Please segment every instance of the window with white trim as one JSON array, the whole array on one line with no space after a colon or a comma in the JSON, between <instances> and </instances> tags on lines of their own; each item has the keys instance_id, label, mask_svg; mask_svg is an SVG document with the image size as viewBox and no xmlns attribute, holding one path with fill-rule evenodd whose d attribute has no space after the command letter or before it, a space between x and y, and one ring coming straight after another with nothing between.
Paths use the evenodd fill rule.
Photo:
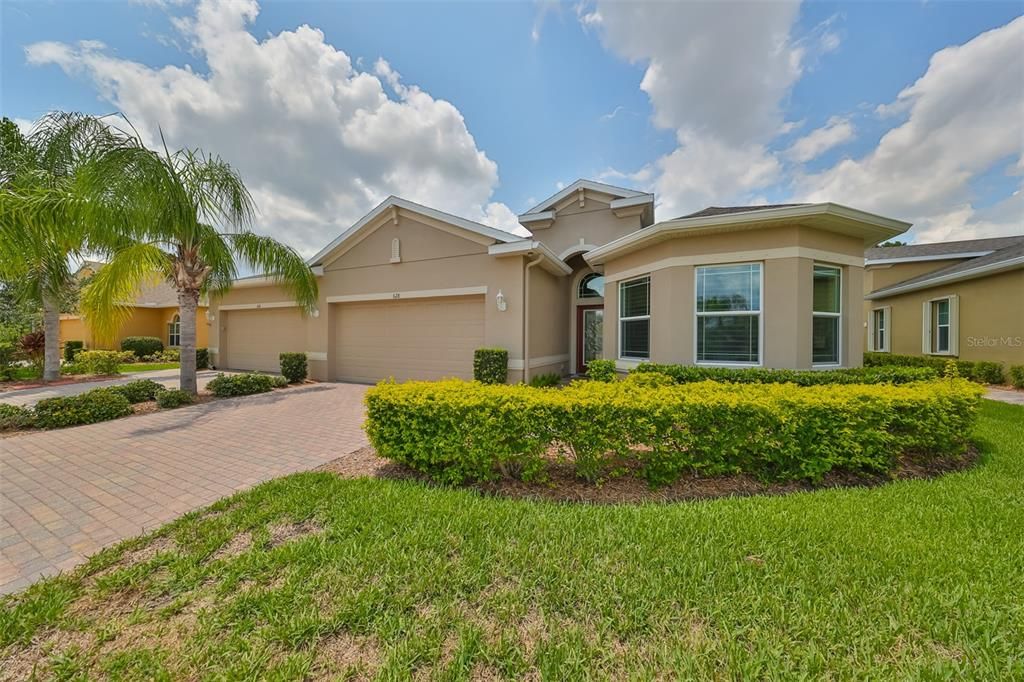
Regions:
<instances>
[{"instance_id":1,"label":"window with white trim","mask_svg":"<svg viewBox=\"0 0 1024 682\"><path fill-rule=\"evenodd\" d=\"M619 286L619 357L623 359L636 360L647 360L650 356L650 276L621 282Z\"/></svg>"},{"instance_id":2,"label":"window with white trim","mask_svg":"<svg viewBox=\"0 0 1024 682\"><path fill-rule=\"evenodd\" d=\"M761 310L762 266L759 262L717 266L701 266L696 268L696 362L712 364L741 364L756 365L761 363Z\"/></svg>"},{"instance_id":3,"label":"window with white trim","mask_svg":"<svg viewBox=\"0 0 1024 682\"><path fill-rule=\"evenodd\" d=\"M889 343L890 337L890 314L891 308L887 307L871 310L870 329L870 342L869 349L876 352L890 352L890 347Z\"/></svg>"},{"instance_id":4,"label":"window with white trim","mask_svg":"<svg viewBox=\"0 0 1024 682\"><path fill-rule=\"evenodd\" d=\"M580 280L578 287L578 298L582 299L589 298L599 298L604 296L605 281L604 276L599 273L589 273Z\"/></svg>"},{"instance_id":5,"label":"window with white trim","mask_svg":"<svg viewBox=\"0 0 1024 682\"><path fill-rule=\"evenodd\" d=\"M168 346L176 347L180 345L180 316L176 314L168 324Z\"/></svg>"},{"instance_id":6,"label":"window with white trim","mask_svg":"<svg viewBox=\"0 0 1024 682\"><path fill-rule=\"evenodd\" d=\"M841 361L842 272L840 267L818 264L813 265L813 285L812 293L813 309L812 332L812 364L821 365L838 365Z\"/></svg>"},{"instance_id":7,"label":"window with white trim","mask_svg":"<svg viewBox=\"0 0 1024 682\"><path fill-rule=\"evenodd\" d=\"M932 327L931 342L931 352L937 354L950 353L951 321L950 298L931 301L931 323Z\"/></svg>"}]
</instances>

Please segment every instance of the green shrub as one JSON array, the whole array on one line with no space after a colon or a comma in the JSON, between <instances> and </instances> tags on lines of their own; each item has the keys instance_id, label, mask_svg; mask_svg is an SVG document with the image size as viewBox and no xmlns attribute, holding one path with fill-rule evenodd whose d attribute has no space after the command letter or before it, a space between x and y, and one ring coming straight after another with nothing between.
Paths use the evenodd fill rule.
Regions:
<instances>
[{"instance_id":1,"label":"green shrub","mask_svg":"<svg viewBox=\"0 0 1024 682\"><path fill-rule=\"evenodd\" d=\"M105 375L115 375L119 373L119 365L134 361L135 357L132 351L89 350L91 351L81 351L76 357L76 364L80 365L88 374Z\"/></svg>"},{"instance_id":2,"label":"green shrub","mask_svg":"<svg viewBox=\"0 0 1024 682\"><path fill-rule=\"evenodd\" d=\"M283 376L271 375L272 383L273 388L287 388L290 384L289 380Z\"/></svg>"},{"instance_id":3,"label":"green shrub","mask_svg":"<svg viewBox=\"0 0 1024 682\"><path fill-rule=\"evenodd\" d=\"M68 376L87 374L85 369L79 362L73 362L69 363L65 363L61 365L60 371L62 375L70 375Z\"/></svg>"},{"instance_id":4,"label":"green shrub","mask_svg":"<svg viewBox=\"0 0 1024 682\"><path fill-rule=\"evenodd\" d=\"M610 382L615 379L616 373L615 361L608 359L593 359L587 365L587 375L591 380L601 382Z\"/></svg>"},{"instance_id":5,"label":"green shrub","mask_svg":"<svg viewBox=\"0 0 1024 682\"><path fill-rule=\"evenodd\" d=\"M981 383L992 383L999 384L1005 381L1002 363L983 361L969 361L939 356L921 356L899 355L872 352L864 354L864 365L870 367L930 367L941 373L950 359L955 362L960 376Z\"/></svg>"},{"instance_id":6,"label":"green shrub","mask_svg":"<svg viewBox=\"0 0 1024 682\"><path fill-rule=\"evenodd\" d=\"M994 384L1004 384L1005 378L1002 363L987 361L979 361L974 363L970 378L981 383Z\"/></svg>"},{"instance_id":7,"label":"green shrub","mask_svg":"<svg viewBox=\"0 0 1024 682\"><path fill-rule=\"evenodd\" d=\"M171 409L186 405L192 404L195 400L193 395L187 391L179 389L170 389L159 392L156 396L156 401L158 406L163 409Z\"/></svg>"},{"instance_id":8,"label":"green shrub","mask_svg":"<svg viewBox=\"0 0 1024 682\"><path fill-rule=\"evenodd\" d=\"M131 336L123 339L120 345L122 351L130 351L139 359L159 353L164 350L164 345L161 339L156 337L140 336Z\"/></svg>"},{"instance_id":9,"label":"green shrub","mask_svg":"<svg viewBox=\"0 0 1024 682\"><path fill-rule=\"evenodd\" d=\"M0 381L9 381L14 379L16 367L14 363L16 356L16 348L13 342L5 340L0 340Z\"/></svg>"},{"instance_id":10,"label":"green shrub","mask_svg":"<svg viewBox=\"0 0 1024 682\"><path fill-rule=\"evenodd\" d=\"M106 389L124 396L130 403L134 404L148 401L156 399L159 394L167 390L163 385L148 379L141 379L128 382L126 384L110 387Z\"/></svg>"},{"instance_id":11,"label":"green shrub","mask_svg":"<svg viewBox=\"0 0 1024 682\"><path fill-rule=\"evenodd\" d=\"M64 343L63 354L64 360L69 363L74 362L78 353L84 350L84 342L80 340L69 340Z\"/></svg>"},{"instance_id":12,"label":"green shrub","mask_svg":"<svg viewBox=\"0 0 1024 682\"><path fill-rule=\"evenodd\" d=\"M1020 389L1024 389L1024 365L1014 365L1009 368L1010 383L1016 388Z\"/></svg>"},{"instance_id":13,"label":"green shrub","mask_svg":"<svg viewBox=\"0 0 1024 682\"><path fill-rule=\"evenodd\" d=\"M78 395L45 399L35 405L35 425L41 428L58 428L99 422L114 419L132 414L131 404L123 395L106 389L96 389Z\"/></svg>"},{"instance_id":14,"label":"green shrub","mask_svg":"<svg viewBox=\"0 0 1024 682\"><path fill-rule=\"evenodd\" d=\"M942 374L939 370L923 367L873 367L827 370L793 370L750 368L730 368L684 365L668 365L652 363L642 363L632 370L630 374L655 373L669 376L678 383L690 383L709 380L732 383L792 383L802 386L837 384L870 384L887 383L898 384L933 379Z\"/></svg>"},{"instance_id":15,"label":"green shrub","mask_svg":"<svg viewBox=\"0 0 1024 682\"><path fill-rule=\"evenodd\" d=\"M508 369L508 351L500 348L481 348L475 350L473 363L474 379L485 384L503 384L507 381Z\"/></svg>"},{"instance_id":16,"label":"green shrub","mask_svg":"<svg viewBox=\"0 0 1024 682\"><path fill-rule=\"evenodd\" d=\"M271 391L275 386L274 377L265 374L249 373L233 375L226 375L221 373L207 384L207 390L217 397L227 397L247 395Z\"/></svg>"},{"instance_id":17,"label":"green shrub","mask_svg":"<svg viewBox=\"0 0 1024 682\"><path fill-rule=\"evenodd\" d=\"M305 380L307 376L307 357L305 353L281 353L279 356L281 374L291 383L297 383Z\"/></svg>"},{"instance_id":18,"label":"green shrub","mask_svg":"<svg viewBox=\"0 0 1024 682\"><path fill-rule=\"evenodd\" d=\"M626 460L636 461L648 483L668 484L686 472L709 474L748 473L767 480L818 480L832 469L891 471L899 454L908 451L934 455L961 452L972 429L982 390L963 380L937 380L899 385L829 385L802 387L789 384L731 384L708 381L686 385L645 386L642 379L617 382L577 382L559 391L538 390L524 385L491 386L452 380L440 382L381 383L366 394L368 436L379 454L445 482L494 479L504 476L543 480L548 462L544 455L553 447L575 462L577 475L592 481Z\"/></svg>"},{"instance_id":19,"label":"green shrub","mask_svg":"<svg viewBox=\"0 0 1024 682\"><path fill-rule=\"evenodd\" d=\"M196 348L196 365L197 369L205 369L209 368L209 354L207 348Z\"/></svg>"},{"instance_id":20,"label":"green shrub","mask_svg":"<svg viewBox=\"0 0 1024 682\"><path fill-rule=\"evenodd\" d=\"M529 382L529 386L536 388L547 388L557 386L561 380L561 376L556 373L546 373L533 376Z\"/></svg>"},{"instance_id":21,"label":"green shrub","mask_svg":"<svg viewBox=\"0 0 1024 682\"><path fill-rule=\"evenodd\" d=\"M36 375L41 376L43 372L44 361L45 357L45 335L43 331L36 331L25 334L18 339L15 349L16 357L27 361L34 369Z\"/></svg>"},{"instance_id":22,"label":"green shrub","mask_svg":"<svg viewBox=\"0 0 1024 682\"><path fill-rule=\"evenodd\" d=\"M21 406L2 403L0 403L0 431L34 427L34 416L32 410Z\"/></svg>"}]
</instances>

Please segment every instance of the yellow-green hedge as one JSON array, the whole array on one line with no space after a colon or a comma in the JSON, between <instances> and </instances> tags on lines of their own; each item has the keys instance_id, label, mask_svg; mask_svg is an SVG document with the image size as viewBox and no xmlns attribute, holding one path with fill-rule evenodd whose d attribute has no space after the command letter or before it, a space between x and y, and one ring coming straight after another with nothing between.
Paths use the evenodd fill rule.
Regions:
<instances>
[{"instance_id":1,"label":"yellow-green hedge","mask_svg":"<svg viewBox=\"0 0 1024 682\"><path fill-rule=\"evenodd\" d=\"M667 484L688 471L715 474L746 472L765 479L785 480L802 479L817 480L834 468L881 471L891 470L899 453L910 451L939 455L962 451L971 432L982 390L964 379L945 379L899 385L840 385L801 387L790 384L726 384L709 381L674 386L646 378L612 383L577 382L561 390L542 390L523 385L490 385L454 380L437 382L381 383L367 393L367 433L378 453L445 482L492 480L504 476L543 479L547 461L542 455L553 445L575 462L578 475L593 481L621 456L639 460L643 476L652 484Z\"/></svg>"}]
</instances>

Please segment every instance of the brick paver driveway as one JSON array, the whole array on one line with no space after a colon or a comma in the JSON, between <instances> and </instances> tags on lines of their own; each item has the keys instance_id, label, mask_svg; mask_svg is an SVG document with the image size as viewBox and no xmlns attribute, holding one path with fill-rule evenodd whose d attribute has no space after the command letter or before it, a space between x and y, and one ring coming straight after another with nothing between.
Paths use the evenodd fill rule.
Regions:
<instances>
[{"instance_id":1,"label":"brick paver driveway","mask_svg":"<svg viewBox=\"0 0 1024 682\"><path fill-rule=\"evenodd\" d=\"M314 384L266 394L226 400L91 425L0 439L0 594L19 590L38 578L74 567L103 547L154 528L186 512L263 481L289 473L312 468L365 446L366 440L362 430L364 386L345 384Z\"/></svg>"}]
</instances>

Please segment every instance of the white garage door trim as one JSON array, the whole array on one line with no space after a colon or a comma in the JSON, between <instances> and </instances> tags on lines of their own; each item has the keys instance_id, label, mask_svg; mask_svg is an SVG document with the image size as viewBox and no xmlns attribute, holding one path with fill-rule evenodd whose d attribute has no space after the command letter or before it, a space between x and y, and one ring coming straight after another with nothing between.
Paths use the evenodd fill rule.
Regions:
<instances>
[{"instance_id":1,"label":"white garage door trim","mask_svg":"<svg viewBox=\"0 0 1024 682\"><path fill-rule=\"evenodd\" d=\"M487 286L475 286L471 287L401 291L332 296L327 297L326 302L331 303L364 302L369 301L399 299L432 298L456 296L481 295L486 295L488 291Z\"/></svg>"}]
</instances>

